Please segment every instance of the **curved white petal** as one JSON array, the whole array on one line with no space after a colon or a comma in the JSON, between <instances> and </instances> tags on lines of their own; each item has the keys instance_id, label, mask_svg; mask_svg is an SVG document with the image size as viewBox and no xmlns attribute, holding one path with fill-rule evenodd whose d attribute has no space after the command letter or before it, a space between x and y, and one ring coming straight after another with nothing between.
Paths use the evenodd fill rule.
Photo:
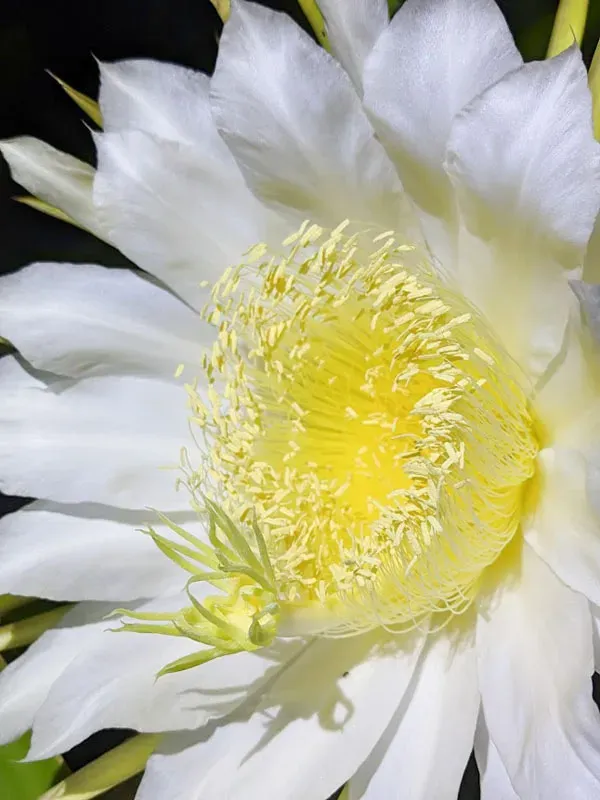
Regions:
<instances>
[{"instance_id":1,"label":"curved white petal","mask_svg":"<svg viewBox=\"0 0 600 800\"><path fill-rule=\"evenodd\" d=\"M580 281L570 281L570 287L578 296L581 307L571 311L566 334L560 355L555 359L538 385L535 397L535 413L544 430L545 443L552 446L586 450L600 443L600 418L597 400L600 390L600 362L597 355L598 344L594 339L593 319L589 318L588 306L594 287L588 287ZM589 308L590 314L598 314L593 308Z\"/></svg>"},{"instance_id":2,"label":"curved white petal","mask_svg":"<svg viewBox=\"0 0 600 800\"><path fill-rule=\"evenodd\" d=\"M143 531L150 522L157 532L168 538L169 530L166 525L155 523L153 512L132 512L88 504L65 506L44 501L37 501L23 509L3 517L0 521L0 592L59 600L112 600L116 602L145 597L153 597L181 590L189 576L162 553ZM184 521L186 528L197 534L199 525L192 518Z\"/></svg>"},{"instance_id":3,"label":"curved white petal","mask_svg":"<svg viewBox=\"0 0 600 800\"><path fill-rule=\"evenodd\" d=\"M92 187L94 170L90 165L39 140L28 136L24 136L8 140L0 141L0 151L9 165L13 179L33 195L63 211L76 222L100 238L106 238L98 219L92 200Z\"/></svg>"},{"instance_id":4,"label":"curved white petal","mask_svg":"<svg viewBox=\"0 0 600 800\"><path fill-rule=\"evenodd\" d=\"M560 349L573 297L567 286L570 270L580 266L600 201L600 145L594 140L591 122L591 98L587 84L587 74L578 49L574 47L551 60L526 64L487 90L455 119L450 137L446 166L457 192L463 223L459 256L461 286L466 295L482 309L511 354L531 373L540 374Z\"/></svg>"},{"instance_id":5,"label":"curved white petal","mask_svg":"<svg viewBox=\"0 0 600 800\"><path fill-rule=\"evenodd\" d=\"M388 27L383 31L365 65L364 78L364 101L380 138L397 168L404 186L421 210L426 233L436 254L445 261L453 258L454 203L443 165L447 141L454 116L473 98L522 62L504 18L493 0L407 0L396 13Z\"/></svg>"},{"instance_id":6,"label":"curved white petal","mask_svg":"<svg viewBox=\"0 0 600 800\"><path fill-rule=\"evenodd\" d=\"M251 695L258 692L304 645L300 640L290 641L257 653L241 653L216 660L196 668L156 678L157 672L169 662L203 648L188 638L126 632L107 632L82 653L57 680L34 721L30 758L40 758L65 751L97 730L110 727L132 728L144 733L196 728L206 724L209 719L229 714ZM166 611L179 609L188 602L185 596L159 599L138 607L142 610Z\"/></svg>"},{"instance_id":7,"label":"curved white petal","mask_svg":"<svg viewBox=\"0 0 600 800\"><path fill-rule=\"evenodd\" d=\"M150 759L136 800L144 800L166 796L171 800L224 800L231 797L242 797L246 800L305 800L309 797L326 798L348 779L368 754L392 717L409 683L420 652L421 639L412 641L402 651L399 639L383 639L379 633L339 640L315 640L283 671L262 698L256 710L237 713L230 720L192 736L166 740L164 749Z\"/></svg>"},{"instance_id":8,"label":"curved white petal","mask_svg":"<svg viewBox=\"0 0 600 800\"><path fill-rule=\"evenodd\" d=\"M213 147L216 133L208 102L209 79L207 75L178 65L143 59L136 59L100 64L100 87L99 100L105 130L109 132L138 129L162 138L202 146L209 138ZM226 156L226 149L223 145L222 152Z\"/></svg>"},{"instance_id":9,"label":"curved white petal","mask_svg":"<svg viewBox=\"0 0 600 800\"><path fill-rule=\"evenodd\" d=\"M581 452L557 448L546 448L538 455L539 498L530 518L525 521L523 527L526 541L557 575L565 583L573 589L583 594L595 604L600 605L600 518L592 506L588 497L589 465Z\"/></svg>"},{"instance_id":10,"label":"curved white petal","mask_svg":"<svg viewBox=\"0 0 600 800\"><path fill-rule=\"evenodd\" d=\"M520 800L513 788L497 750L489 736L482 713L480 713L475 734L474 747L474 752L480 776L480 784L481 800Z\"/></svg>"},{"instance_id":11,"label":"curved white petal","mask_svg":"<svg viewBox=\"0 0 600 800\"><path fill-rule=\"evenodd\" d=\"M94 185L94 202L112 241L133 261L168 285L190 305L201 308L208 298L207 290L201 287L201 282L217 280L228 265L240 263L244 252L252 245L269 238L272 219L249 192L238 170L224 169L220 158L209 145L195 147L171 141L162 140L142 131L97 134L98 168Z\"/></svg>"},{"instance_id":12,"label":"curved white petal","mask_svg":"<svg viewBox=\"0 0 600 800\"><path fill-rule=\"evenodd\" d=\"M362 93L362 78L365 61L382 31L387 27L389 20L388 4L385 0L320 0L318 6L324 17L326 30L332 51L349 75L358 91Z\"/></svg>"},{"instance_id":13,"label":"curved white petal","mask_svg":"<svg viewBox=\"0 0 600 800\"><path fill-rule=\"evenodd\" d=\"M242 0L235 0L221 39L216 69L211 81L212 108L218 128L237 160L250 187L264 202L290 214L295 220L308 218L327 225L336 225L347 218L397 228L403 206L401 188L392 164L377 141L350 80L342 68L286 15Z\"/></svg>"},{"instance_id":14,"label":"curved white petal","mask_svg":"<svg viewBox=\"0 0 600 800\"><path fill-rule=\"evenodd\" d=\"M114 624L104 619L114 608L114 604L102 603L81 603L66 614L55 628L45 633L18 658L9 664L0 674L0 744L4 744L17 738L32 726L34 717L44 701L52 685L72 660L82 652L104 630Z\"/></svg>"},{"instance_id":15,"label":"curved white petal","mask_svg":"<svg viewBox=\"0 0 600 800\"><path fill-rule=\"evenodd\" d=\"M172 378L179 363L199 366L203 345L210 344L213 330L192 311L169 293L144 278L129 271L82 264L38 263L0 279L0 331L35 368L73 377L119 372L154 374Z\"/></svg>"},{"instance_id":16,"label":"curved white petal","mask_svg":"<svg viewBox=\"0 0 600 800\"><path fill-rule=\"evenodd\" d=\"M520 569L509 576L489 605L481 607L477 627L477 643L480 685L486 725L517 794L528 800L574 797L589 798L600 796L600 716L592 699L591 676L593 672L592 624L587 600L561 583L529 546L523 545Z\"/></svg>"},{"instance_id":17,"label":"curved white petal","mask_svg":"<svg viewBox=\"0 0 600 800\"><path fill-rule=\"evenodd\" d=\"M181 448L189 443L190 436L187 418L186 393L182 386L145 378L119 377L102 377L86 379L61 391L48 387L28 374L11 356L0 360L0 489L6 493L38 497L65 503L94 502L126 508L146 508L151 504L165 512L189 508L187 493L175 490Z\"/></svg>"},{"instance_id":18,"label":"curved white petal","mask_svg":"<svg viewBox=\"0 0 600 800\"><path fill-rule=\"evenodd\" d=\"M583 280L589 283L596 284L600 284L600 214L597 215L595 222L594 227L587 246L584 263L582 276Z\"/></svg>"},{"instance_id":19,"label":"curved white petal","mask_svg":"<svg viewBox=\"0 0 600 800\"><path fill-rule=\"evenodd\" d=\"M423 653L421 663L405 696L392 721L370 755L348 784L348 800L406 800L456 800L463 773L473 746L474 732L480 703L473 631L462 631L454 627L432 635Z\"/></svg>"}]
</instances>

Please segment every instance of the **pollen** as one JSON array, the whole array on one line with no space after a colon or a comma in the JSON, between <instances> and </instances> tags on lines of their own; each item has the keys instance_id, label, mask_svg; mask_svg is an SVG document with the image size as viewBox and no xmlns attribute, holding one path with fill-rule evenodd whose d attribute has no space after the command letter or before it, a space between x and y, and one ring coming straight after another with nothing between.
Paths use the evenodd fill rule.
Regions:
<instances>
[{"instance_id":1,"label":"pollen","mask_svg":"<svg viewBox=\"0 0 600 800\"><path fill-rule=\"evenodd\" d=\"M382 625L393 630L409 629L434 612L460 613L472 603L482 571L493 562L518 529L524 489L533 472L537 447L525 380L478 313L408 246L398 243L391 232L381 235L347 234L348 222L329 232L307 222L274 255L262 244L252 248L245 263L227 272L215 288L205 317L218 329L217 341L203 360L204 389L188 385L194 423L200 428L206 454L200 467L189 470L188 483L196 494L219 506L236 527L251 523L259 529L272 571L274 594L284 620L307 619L323 634L343 635Z\"/></svg>"}]
</instances>

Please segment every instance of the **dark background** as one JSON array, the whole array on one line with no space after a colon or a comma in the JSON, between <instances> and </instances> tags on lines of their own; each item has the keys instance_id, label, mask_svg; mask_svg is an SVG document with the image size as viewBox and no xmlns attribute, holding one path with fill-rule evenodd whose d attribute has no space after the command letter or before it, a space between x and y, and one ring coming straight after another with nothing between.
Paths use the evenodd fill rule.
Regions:
<instances>
[{"instance_id":1,"label":"dark background","mask_svg":"<svg viewBox=\"0 0 600 800\"><path fill-rule=\"evenodd\" d=\"M143 56L178 63L210 73L214 66L221 23L209 0L0 0L0 139L25 134L36 136L93 164L93 145L81 112L45 71L49 70L82 92L96 98L98 85L97 69L92 54L102 61ZM6 164L0 159L0 275L37 260L51 260L126 265L125 257L86 233L12 201L23 190L11 181ZM544 57L558 0L498 0L526 60ZM124 732L108 732L96 735L66 756L70 767L75 770L124 738ZM589 20L583 48L588 65L600 33L600 0L590 0ZM478 774L472 759L465 775L459 800L474 800L479 797ZM270 0L263 4L289 12L301 25L307 27L295 0ZM0 514L10 511L24 502L0 496ZM112 800L130 795L129 791L110 792Z\"/></svg>"}]
</instances>

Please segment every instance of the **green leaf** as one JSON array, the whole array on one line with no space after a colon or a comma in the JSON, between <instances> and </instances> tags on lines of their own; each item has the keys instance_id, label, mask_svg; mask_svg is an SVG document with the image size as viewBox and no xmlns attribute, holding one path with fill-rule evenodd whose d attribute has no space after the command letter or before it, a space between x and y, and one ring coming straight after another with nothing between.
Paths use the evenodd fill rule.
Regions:
<instances>
[{"instance_id":1,"label":"green leaf","mask_svg":"<svg viewBox=\"0 0 600 800\"><path fill-rule=\"evenodd\" d=\"M55 783L62 770L62 763L60 759L56 758L38 762L24 763L18 763L26 754L29 748L31 734L27 733L18 740L10 744L0 747L0 787L2 787L2 797L8 800L35 800Z\"/></svg>"}]
</instances>

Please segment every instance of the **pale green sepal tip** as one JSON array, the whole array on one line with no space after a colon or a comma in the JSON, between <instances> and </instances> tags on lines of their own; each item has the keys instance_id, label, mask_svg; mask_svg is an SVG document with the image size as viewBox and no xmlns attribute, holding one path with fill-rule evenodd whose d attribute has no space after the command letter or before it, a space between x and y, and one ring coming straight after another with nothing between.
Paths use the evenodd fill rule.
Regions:
<instances>
[{"instance_id":1,"label":"pale green sepal tip","mask_svg":"<svg viewBox=\"0 0 600 800\"><path fill-rule=\"evenodd\" d=\"M74 89L58 77L49 71L50 76L57 82L66 93L78 106L98 127L103 128L103 123L102 116L98 102L81 92Z\"/></svg>"},{"instance_id":2,"label":"pale green sepal tip","mask_svg":"<svg viewBox=\"0 0 600 800\"><path fill-rule=\"evenodd\" d=\"M330 50L330 46L326 30L325 22L316 0L297 0L308 22L313 30L318 41L325 50Z\"/></svg>"},{"instance_id":3,"label":"pale green sepal tip","mask_svg":"<svg viewBox=\"0 0 600 800\"><path fill-rule=\"evenodd\" d=\"M97 797L124 782L144 769L147 761L156 747L160 737L153 734L144 734L135 736L66 778L58 784L44 793L38 800L88 800Z\"/></svg>"},{"instance_id":4,"label":"pale green sepal tip","mask_svg":"<svg viewBox=\"0 0 600 800\"><path fill-rule=\"evenodd\" d=\"M18 621L0 627L0 652L28 645L33 642L47 630L58 624L67 611L72 607L71 603L31 617Z\"/></svg>"},{"instance_id":5,"label":"pale green sepal tip","mask_svg":"<svg viewBox=\"0 0 600 800\"><path fill-rule=\"evenodd\" d=\"M560 0L555 19L547 54L548 58L554 57L564 51L574 43L580 44L583 38L587 19L589 0Z\"/></svg>"}]
</instances>

